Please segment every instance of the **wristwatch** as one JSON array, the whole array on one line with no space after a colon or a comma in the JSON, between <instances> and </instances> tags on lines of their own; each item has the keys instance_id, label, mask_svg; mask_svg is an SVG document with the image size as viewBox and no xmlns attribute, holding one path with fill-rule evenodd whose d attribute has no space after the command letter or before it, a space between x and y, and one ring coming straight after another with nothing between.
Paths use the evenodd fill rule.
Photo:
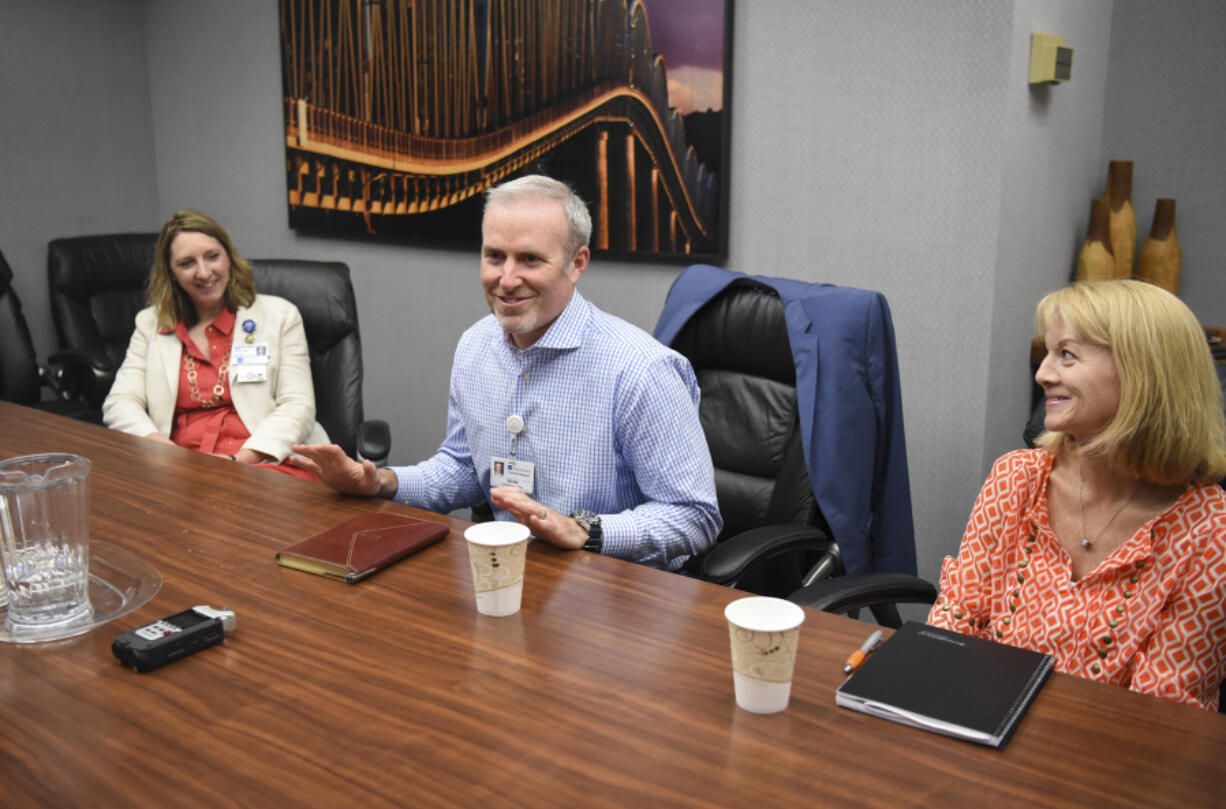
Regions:
<instances>
[{"instance_id":1,"label":"wristwatch","mask_svg":"<svg viewBox=\"0 0 1226 809\"><path fill-rule=\"evenodd\" d=\"M590 510L580 509L572 512L569 516L588 532L588 539L581 549L600 554L603 544L603 537L600 516Z\"/></svg>"}]
</instances>

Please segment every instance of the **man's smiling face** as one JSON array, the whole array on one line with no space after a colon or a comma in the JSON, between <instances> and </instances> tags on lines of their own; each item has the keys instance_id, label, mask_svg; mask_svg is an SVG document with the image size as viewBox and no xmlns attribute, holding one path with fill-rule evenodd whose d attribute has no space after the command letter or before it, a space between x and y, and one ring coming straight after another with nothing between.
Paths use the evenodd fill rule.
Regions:
<instances>
[{"instance_id":1,"label":"man's smiling face","mask_svg":"<svg viewBox=\"0 0 1226 809\"><path fill-rule=\"evenodd\" d=\"M481 281L491 311L519 349L526 349L538 340L569 303L577 282L587 265L590 255L588 248L582 245L572 256L567 253L567 227L562 203L546 198L528 199L492 204L485 212L482 229Z\"/></svg>"}]
</instances>

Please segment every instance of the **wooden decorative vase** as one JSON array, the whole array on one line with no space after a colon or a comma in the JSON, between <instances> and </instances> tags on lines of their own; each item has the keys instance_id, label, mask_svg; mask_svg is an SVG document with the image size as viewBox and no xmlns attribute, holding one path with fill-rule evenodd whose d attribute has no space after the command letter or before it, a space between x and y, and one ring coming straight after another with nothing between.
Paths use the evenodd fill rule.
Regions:
<instances>
[{"instance_id":1,"label":"wooden decorative vase","mask_svg":"<svg viewBox=\"0 0 1226 809\"><path fill-rule=\"evenodd\" d=\"M1114 278L1116 270L1115 257L1112 248L1110 232L1110 205L1108 199L1096 199L1092 201L1089 232L1086 240L1081 249L1077 260L1076 280L1097 280Z\"/></svg>"},{"instance_id":2,"label":"wooden decorative vase","mask_svg":"<svg viewBox=\"0 0 1226 809\"><path fill-rule=\"evenodd\" d=\"M1167 198L1161 198L1156 201L1154 216L1150 234L1140 252L1137 265L1137 276L1178 296L1181 268L1181 249L1176 233L1174 224L1176 200Z\"/></svg>"},{"instance_id":3,"label":"wooden decorative vase","mask_svg":"<svg viewBox=\"0 0 1226 809\"><path fill-rule=\"evenodd\" d=\"M1133 274L1133 260L1136 247L1136 222L1135 213L1131 200L1133 169L1133 161L1110 161L1107 188L1107 198L1110 203L1110 237L1115 263L1115 278L1131 278Z\"/></svg>"}]
</instances>

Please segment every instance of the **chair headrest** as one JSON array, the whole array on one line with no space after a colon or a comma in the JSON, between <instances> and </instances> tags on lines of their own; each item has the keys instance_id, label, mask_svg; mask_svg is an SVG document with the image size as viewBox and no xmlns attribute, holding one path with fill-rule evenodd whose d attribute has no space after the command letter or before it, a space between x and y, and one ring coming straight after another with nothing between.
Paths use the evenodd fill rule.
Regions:
<instances>
[{"instance_id":1,"label":"chair headrest","mask_svg":"<svg viewBox=\"0 0 1226 809\"><path fill-rule=\"evenodd\" d=\"M774 290L749 283L735 282L709 301L692 317L674 340L671 347L687 357L696 371L714 369L746 373L795 386L795 368L791 354L783 305Z\"/></svg>"},{"instance_id":2,"label":"chair headrest","mask_svg":"<svg viewBox=\"0 0 1226 809\"><path fill-rule=\"evenodd\" d=\"M290 301L297 307L303 319L312 347L316 353L322 353L350 334L357 331L356 301L351 281L349 269L345 263L287 259L252 259L256 288L259 293L278 296Z\"/></svg>"},{"instance_id":3,"label":"chair headrest","mask_svg":"<svg viewBox=\"0 0 1226 809\"><path fill-rule=\"evenodd\" d=\"M152 265L157 233L127 233L54 239L48 245L48 274L52 295L65 294L77 300L87 300L97 294L114 290L140 290L142 299Z\"/></svg>"}]
</instances>

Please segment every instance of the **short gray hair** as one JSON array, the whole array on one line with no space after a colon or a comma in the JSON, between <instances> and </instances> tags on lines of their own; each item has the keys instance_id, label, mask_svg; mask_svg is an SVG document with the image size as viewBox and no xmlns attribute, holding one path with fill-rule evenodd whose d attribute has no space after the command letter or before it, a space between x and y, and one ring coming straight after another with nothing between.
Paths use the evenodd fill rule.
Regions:
<instances>
[{"instance_id":1,"label":"short gray hair","mask_svg":"<svg viewBox=\"0 0 1226 809\"><path fill-rule=\"evenodd\" d=\"M545 198L557 201L562 204L567 227L568 242L565 246L569 256L573 256L580 248L589 244L592 228L592 220L587 206L568 184L544 175L527 175L491 188L486 193L484 213L494 204L506 204L524 200Z\"/></svg>"}]
</instances>

